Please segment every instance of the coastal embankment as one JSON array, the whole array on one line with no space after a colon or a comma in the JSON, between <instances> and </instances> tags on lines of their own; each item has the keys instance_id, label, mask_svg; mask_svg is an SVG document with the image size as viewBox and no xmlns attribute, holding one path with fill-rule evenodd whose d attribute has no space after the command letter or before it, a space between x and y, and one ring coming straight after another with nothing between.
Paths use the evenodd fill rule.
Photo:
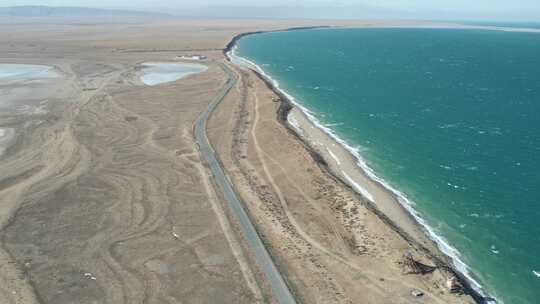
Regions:
<instances>
[{"instance_id":1,"label":"coastal embankment","mask_svg":"<svg viewBox=\"0 0 540 304\"><path fill-rule=\"evenodd\" d=\"M241 38L250 35L264 33L262 31L247 33L243 33L234 37L224 50L225 55L229 61L242 68L249 68L251 73L261 81L275 95L279 105L276 110L277 114L275 118L287 131L293 137L300 142L321 170L358 196L357 202L374 214L392 230L409 244L420 251L439 269L444 272L446 277L455 279L461 287L462 292L469 295L477 303L486 303L491 300L485 294L480 285L469 276L466 265L459 259L459 255L452 246L439 236L428 226L403 194L390 186L374 172L370 169L357 151L349 146L329 129L320 124L313 115L290 95L279 87L278 83L268 75L256 64L235 54L236 45ZM282 31L298 30L293 28Z\"/></svg>"}]
</instances>

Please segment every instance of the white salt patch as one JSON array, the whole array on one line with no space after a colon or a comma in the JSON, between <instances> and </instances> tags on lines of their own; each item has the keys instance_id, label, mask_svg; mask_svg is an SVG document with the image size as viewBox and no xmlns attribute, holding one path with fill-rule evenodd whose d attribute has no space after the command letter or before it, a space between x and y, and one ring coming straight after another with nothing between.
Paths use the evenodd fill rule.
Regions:
<instances>
[{"instance_id":1,"label":"white salt patch","mask_svg":"<svg viewBox=\"0 0 540 304\"><path fill-rule=\"evenodd\" d=\"M147 85L152 86L164 83L176 81L189 75L197 74L206 71L208 67L200 64L176 63L159 63L146 63L142 64L143 68L142 70L143 74L140 78L143 83Z\"/></svg>"},{"instance_id":2,"label":"white salt patch","mask_svg":"<svg viewBox=\"0 0 540 304\"><path fill-rule=\"evenodd\" d=\"M324 125L327 127L332 127L341 126L345 124L343 123L331 123L329 124Z\"/></svg>"},{"instance_id":3,"label":"white salt patch","mask_svg":"<svg viewBox=\"0 0 540 304\"><path fill-rule=\"evenodd\" d=\"M26 80L31 79L50 78L54 78L60 76L54 71L53 67L42 65L11 64L0 64L0 80Z\"/></svg>"},{"instance_id":4,"label":"white salt patch","mask_svg":"<svg viewBox=\"0 0 540 304\"><path fill-rule=\"evenodd\" d=\"M7 145L15 135L15 130L10 128L0 128L0 157L4 152L5 150Z\"/></svg>"}]
</instances>

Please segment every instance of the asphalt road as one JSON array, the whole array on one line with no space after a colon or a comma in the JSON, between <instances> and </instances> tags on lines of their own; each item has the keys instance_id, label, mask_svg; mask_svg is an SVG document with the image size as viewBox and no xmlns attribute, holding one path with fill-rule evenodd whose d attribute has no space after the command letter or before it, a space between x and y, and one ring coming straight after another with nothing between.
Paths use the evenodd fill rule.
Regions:
<instances>
[{"instance_id":1,"label":"asphalt road","mask_svg":"<svg viewBox=\"0 0 540 304\"><path fill-rule=\"evenodd\" d=\"M199 117L196 122L194 131L196 140L199 146L199 150L209 166L216 182L220 188L227 202L237 219L249 247L251 248L259 267L264 273L271 288L274 297L279 303L286 304L296 304L295 300L261 240L255 229L240 200L237 196L229 180L225 174L206 135L206 124L209 117L212 112L228 93L232 87L236 84L237 78L236 74L228 67L224 64L220 63L221 68L227 73L228 77L227 81L214 98L208 107Z\"/></svg>"}]
</instances>

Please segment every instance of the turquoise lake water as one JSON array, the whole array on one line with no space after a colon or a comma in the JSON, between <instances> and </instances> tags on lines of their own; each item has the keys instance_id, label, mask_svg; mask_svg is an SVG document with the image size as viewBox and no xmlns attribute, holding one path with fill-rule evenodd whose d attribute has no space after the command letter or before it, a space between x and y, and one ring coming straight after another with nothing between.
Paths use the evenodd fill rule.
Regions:
<instances>
[{"instance_id":1,"label":"turquoise lake water","mask_svg":"<svg viewBox=\"0 0 540 304\"><path fill-rule=\"evenodd\" d=\"M475 25L486 26L506 27L509 28L519 28L536 29L540 29L540 22L507 22L503 23L499 22L491 22L487 21L477 22L469 22L465 21L460 23Z\"/></svg>"},{"instance_id":2,"label":"turquoise lake water","mask_svg":"<svg viewBox=\"0 0 540 304\"><path fill-rule=\"evenodd\" d=\"M257 34L242 38L235 53L256 63L301 104L311 111L320 122L330 128L351 146L356 147L374 171L415 203L415 208L436 232L460 252L460 259L470 266L469 275L481 284L488 293L502 302L516 304L540 302L540 34L477 30L437 29L324 29Z\"/></svg>"}]
</instances>

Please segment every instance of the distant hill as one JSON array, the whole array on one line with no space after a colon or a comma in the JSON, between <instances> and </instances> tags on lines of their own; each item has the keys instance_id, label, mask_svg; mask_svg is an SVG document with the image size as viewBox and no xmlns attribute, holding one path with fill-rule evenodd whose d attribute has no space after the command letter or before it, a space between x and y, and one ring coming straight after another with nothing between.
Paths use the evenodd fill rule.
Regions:
<instances>
[{"instance_id":1,"label":"distant hill","mask_svg":"<svg viewBox=\"0 0 540 304\"><path fill-rule=\"evenodd\" d=\"M13 7L0 7L0 16L25 17L92 17L115 16L154 16L158 17L169 16L168 14L160 13L145 12L124 10L103 9L76 7L61 7L39 6L15 6Z\"/></svg>"},{"instance_id":2,"label":"distant hill","mask_svg":"<svg viewBox=\"0 0 540 304\"><path fill-rule=\"evenodd\" d=\"M381 19L401 19L411 16L402 11L384 8L363 4L359 4L344 6L334 5L330 4L326 5L315 5L309 6L298 4L282 5L262 4L260 5L217 5L194 7L187 7L180 9L174 9L167 11L177 16L186 17L200 17L215 18L234 19L238 18L257 19ZM326 2L331 3L331 1Z\"/></svg>"}]
</instances>

